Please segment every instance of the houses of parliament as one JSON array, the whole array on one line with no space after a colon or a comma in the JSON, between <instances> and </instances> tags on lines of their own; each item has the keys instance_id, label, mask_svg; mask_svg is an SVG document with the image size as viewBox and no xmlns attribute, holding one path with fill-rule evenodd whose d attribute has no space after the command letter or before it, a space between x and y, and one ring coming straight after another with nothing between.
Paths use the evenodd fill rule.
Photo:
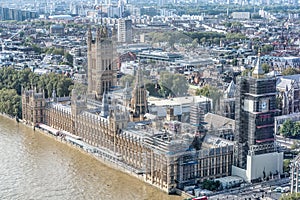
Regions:
<instances>
[{"instance_id":1,"label":"houses of parliament","mask_svg":"<svg viewBox=\"0 0 300 200\"><path fill-rule=\"evenodd\" d=\"M199 129L201 102L194 100L190 101L189 121L183 121L175 115L175 109L171 106L167 106L165 116L161 116L149 113L148 95L143 80L142 66L137 67L135 85L131 89L127 84L125 88L114 87L116 83L116 52L113 39L109 37L107 27L99 27L93 35L90 28L87 33L88 81L88 88L85 95L76 89L72 90L71 97L67 98L57 97L54 90L51 98L45 98L44 92L31 89L22 89L22 117L24 122L43 129L54 132L58 136L89 151L96 156L106 160L120 169L134 175L168 193L172 193L177 189L182 189L186 186L196 184L208 179L212 179L231 175L231 170L233 162L234 142L213 136L209 137Z\"/></svg>"}]
</instances>

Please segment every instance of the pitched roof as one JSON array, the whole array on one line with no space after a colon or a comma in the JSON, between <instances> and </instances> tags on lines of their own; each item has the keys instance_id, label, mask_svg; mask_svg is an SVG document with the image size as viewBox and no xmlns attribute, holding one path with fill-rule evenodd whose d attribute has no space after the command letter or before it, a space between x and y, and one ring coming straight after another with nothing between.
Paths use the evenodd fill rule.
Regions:
<instances>
[{"instance_id":1,"label":"pitched roof","mask_svg":"<svg viewBox=\"0 0 300 200\"><path fill-rule=\"evenodd\" d=\"M264 70L262 69L261 62L260 53L259 51L257 60L253 73L252 71L253 77L260 78L263 74L264 76Z\"/></svg>"},{"instance_id":2,"label":"pitched roof","mask_svg":"<svg viewBox=\"0 0 300 200\"><path fill-rule=\"evenodd\" d=\"M235 129L235 120L215 114L211 113L207 113L204 117L204 121L207 123L207 127L214 127L212 128L217 129L227 127L232 127L230 128Z\"/></svg>"},{"instance_id":3,"label":"pitched roof","mask_svg":"<svg viewBox=\"0 0 300 200\"><path fill-rule=\"evenodd\" d=\"M234 80L232 80L227 88L224 93L224 97L227 98L233 98L234 96L234 92L235 94L236 87L233 81Z\"/></svg>"}]
</instances>

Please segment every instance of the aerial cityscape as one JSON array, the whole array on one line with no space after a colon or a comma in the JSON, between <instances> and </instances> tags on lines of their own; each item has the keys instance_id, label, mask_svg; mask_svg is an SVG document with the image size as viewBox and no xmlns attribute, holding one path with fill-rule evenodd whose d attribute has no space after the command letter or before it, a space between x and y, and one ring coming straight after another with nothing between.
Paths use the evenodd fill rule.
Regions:
<instances>
[{"instance_id":1,"label":"aerial cityscape","mask_svg":"<svg viewBox=\"0 0 300 200\"><path fill-rule=\"evenodd\" d=\"M0 122L0 158L5 161L0 166L0 199L187 199L191 200L224 199L300 199L300 84L300 5L298 0L152 0L148 1L116 0L73 1L45 0L19 0L15 2L0 0Z\"/></svg>"}]
</instances>

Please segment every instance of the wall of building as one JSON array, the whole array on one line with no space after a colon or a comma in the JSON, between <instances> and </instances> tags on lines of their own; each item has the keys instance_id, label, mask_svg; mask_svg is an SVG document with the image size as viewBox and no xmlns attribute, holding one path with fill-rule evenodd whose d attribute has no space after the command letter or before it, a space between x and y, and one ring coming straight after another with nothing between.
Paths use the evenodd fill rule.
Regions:
<instances>
[{"instance_id":1,"label":"wall of building","mask_svg":"<svg viewBox=\"0 0 300 200\"><path fill-rule=\"evenodd\" d=\"M240 177L244 179L245 180L249 180L247 179L246 170L235 166L232 166L232 175Z\"/></svg>"},{"instance_id":2,"label":"wall of building","mask_svg":"<svg viewBox=\"0 0 300 200\"><path fill-rule=\"evenodd\" d=\"M191 184L195 184L204 180L231 175L231 168L233 161L233 145L228 146L197 151L187 151L190 143L184 140L180 142L186 142L186 146L180 147L167 140L156 138L144 132L147 130L125 129L126 117L126 113L116 110L111 110L110 117L102 117L98 114L89 112L75 106L80 106L78 102L70 106L62 105L51 101L44 104L42 108L45 112L43 120L39 119L39 123L43 123L58 130L64 130L81 137L83 141L105 152L109 156L118 158L118 162L121 162L123 167L134 173L143 175L144 180L156 186L166 192L172 192L174 188L181 188ZM27 106L23 107L23 113L31 113L32 108ZM32 96L32 105L43 100L45 103L45 98L34 99ZM27 93L23 93L23 105L29 104L26 98ZM29 123L34 119L30 117L27 119ZM150 141L149 145L144 144L146 140Z\"/></svg>"},{"instance_id":3,"label":"wall of building","mask_svg":"<svg viewBox=\"0 0 300 200\"><path fill-rule=\"evenodd\" d=\"M247 158L247 170L246 174L249 181L254 180L260 178L265 178L271 174L269 173L275 174L277 173L282 174L283 172L283 152L277 153L279 152L272 152L274 153L269 153L257 155L248 155Z\"/></svg>"}]
</instances>

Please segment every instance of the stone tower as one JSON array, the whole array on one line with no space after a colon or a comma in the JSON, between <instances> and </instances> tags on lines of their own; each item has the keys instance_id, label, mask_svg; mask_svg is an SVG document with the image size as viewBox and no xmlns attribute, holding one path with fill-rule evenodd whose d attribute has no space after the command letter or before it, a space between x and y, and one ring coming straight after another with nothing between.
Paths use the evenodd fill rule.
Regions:
<instances>
[{"instance_id":1,"label":"stone tower","mask_svg":"<svg viewBox=\"0 0 300 200\"><path fill-rule=\"evenodd\" d=\"M130 83L126 82L125 87L123 90L122 97L123 101L123 105L126 107L130 107L131 95L132 95L131 92L131 87L130 89L129 84Z\"/></svg>"},{"instance_id":2,"label":"stone tower","mask_svg":"<svg viewBox=\"0 0 300 200\"><path fill-rule=\"evenodd\" d=\"M78 121L78 117L81 113L87 109L86 98L85 96L80 95L76 89L74 89L72 90L71 103L71 107L72 123L71 128L72 126L72 133L76 135L79 135L78 130L77 124L76 122Z\"/></svg>"},{"instance_id":3,"label":"stone tower","mask_svg":"<svg viewBox=\"0 0 300 200\"><path fill-rule=\"evenodd\" d=\"M132 94L131 104L131 108L132 116L131 116L133 121L143 120L144 116L148 111L147 98L147 91L144 84L143 80L143 76L141 68L140 64L136 75L136 80L134 88Z\"/></svg>"},{"instance_id":4,"label":"stone tower","mask_svg":"<svg viewBox=\"0 0 300 200\"><path fill-rule=\"evenodd\" d=\"M87 107L86 102L86 97L79 94L78 93L76 89L74 89L72 90L71 103L71 111L74 118L75 120L76 118L76 116L80 114L82 111L86 110Z\"/></svg>"},{"instance_id":5,"label":"stone tower","mask_svg":"<svg viewBox=\"0 0 300 200\"><path fill-rule=\"evenodd\" d=\"M260 64L260 57L258 54L258 59L251 77L240 77L238 80L235 105L236 129L236 135L235 137L237 142L236 155L236 166L246 169L248 156L266 154L272 152L276 152L276 147L274 144L274 117L277 111L276 106L276 78L269 78L264 76L264 72Z\"/></svg>"},{"instance_id":6,"label":"stone tower","mask_svg":"<svg viewBox=\"0 0 300 200\"><path fill-rule=\"evenodd\" d=\"M38 124L39 123L44 123L45 117L45 106L46 104L45 95L44 91L39 91L39 92L35 89L30 90L24 89L22 89L22 119L34 126Z\"/></svg>"},{"instance_id":7,"label":"stone tower","mask_svg":"<svg viewBox=\"0 0 300 200\"><path fill-rule=\"evenodd\" d=\"M87 34L87 45L88 49L87 53L88 61L88 94L91 95L91 94L97 99L102 99L102 95L106 92L110 90L110 89L114 84L115 78L114 80L115 74L115 50L112 39L108 37L108 31L105 26L97 27L96 36L94 40L92 34L90 27Z\"/></svg>"},{"instance_id":8,"label":"stone tower","mask_svg":"<svg viewBox=\"0 0 300 200\"><path fill-rule=\"evenodd\" d=\"M280 152L278 147L276 146L274 132L274 118L279 110L276 107L276 79L273 77L269 78L264 76L264 72L260 64L260 57L258 54L258 59L251 77L240 77L237 82L235 109L236 126L235 135L236 143L234 153L234 166L232 166L232 175L237 175L243 177L245 181L252 182L260 180L265 180L274 176L280 176L283 172L283 152Z\"/></svg>"}]
</instances>

